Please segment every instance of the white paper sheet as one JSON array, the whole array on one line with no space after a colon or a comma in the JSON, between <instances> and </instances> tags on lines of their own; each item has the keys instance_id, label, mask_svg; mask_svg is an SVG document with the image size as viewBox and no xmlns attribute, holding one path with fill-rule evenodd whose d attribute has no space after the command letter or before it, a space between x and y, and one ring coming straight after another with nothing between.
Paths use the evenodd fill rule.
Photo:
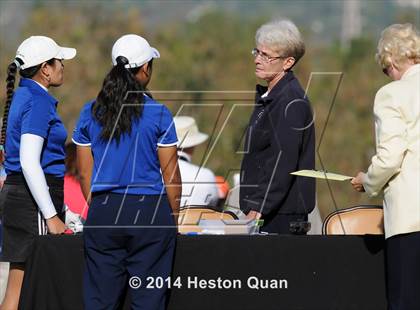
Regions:
<instances>
[{"instance_id":1,"label":"white paper sheet","mask_svg":"<svg viewBox=\"0 0 420 310\"><path fill-rule=\"evenodd\" d=\"M299 171L293 172L290 174L294 175L308 177L324 179L339 181L343 181L350 180L354 177L339 174L321 171L313 170L301 170Z\"/></svg>"}]
</instances>

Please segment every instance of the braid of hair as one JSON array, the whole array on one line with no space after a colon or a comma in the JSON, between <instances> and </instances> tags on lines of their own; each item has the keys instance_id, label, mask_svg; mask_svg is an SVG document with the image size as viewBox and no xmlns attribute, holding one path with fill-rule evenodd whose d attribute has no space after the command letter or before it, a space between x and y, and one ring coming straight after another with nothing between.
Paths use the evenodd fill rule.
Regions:
<instances>
[{"instance_id":1,"label":"braid of hair","mask_svg":"<svg viewBox=\"0 0 420 310\"><path fill-rule=\"evenodd\" d=\"M7 69L6 88L6 100L4 108L3 119L1 131L0 144L0 163L4 163L4 147L6 140L6 135L8 116L14 92L16 76L18 69L23 63L22 59L16 58L16 60L10 64Z\"/></svg>"}]
</instances>

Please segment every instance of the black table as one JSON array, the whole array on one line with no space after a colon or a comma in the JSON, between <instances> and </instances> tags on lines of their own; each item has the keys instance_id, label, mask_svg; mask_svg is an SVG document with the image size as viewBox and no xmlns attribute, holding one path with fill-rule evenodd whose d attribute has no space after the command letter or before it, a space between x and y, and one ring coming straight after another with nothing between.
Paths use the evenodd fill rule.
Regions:
<instances>
[{"instance_id":1,"label":"black table","mask_svg":"<svg viewBox=\"0 0 420 310\"><path fill-rule=\"evenodd\" d=\"M327 310L331 309L377 310L386 309L384 266L384 236L238 236L179 236L177 246L172 280L178 280L182 287L172 287L168 310L250 310L271 309L275 310L314 309ZM46 310L73 310L82 309L83 240L79 234L75 236L43 236L38 238L26 270L21 299L21 309ZM207 281L207 288L203 287L205 280L213 279L215 288L210 288L212 281ZM255 289L254 283L259 283L260 289ZM266 279L275 279L266 283ZM273 288L262 288L268 285Z\"/></svg>"}]
</instances>

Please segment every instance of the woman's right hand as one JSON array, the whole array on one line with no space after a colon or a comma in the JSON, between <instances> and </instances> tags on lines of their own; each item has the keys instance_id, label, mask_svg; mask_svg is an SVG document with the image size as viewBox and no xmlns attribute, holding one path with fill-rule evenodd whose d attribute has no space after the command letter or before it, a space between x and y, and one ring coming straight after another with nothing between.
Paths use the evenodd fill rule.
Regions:
<instances>
[{"instance_id":1,"label":"woman's right hand","mask_svg":"<svg viewBox=\"0 0 420 310\"><path fill-rule=\"evenodd\" d=\"M361 172L360 172L355 176L357 177L352 178L351 183L354 189L359 192L365 192L365 190L363 186L363 181L365 177L365 173Z\"/></svg>"},{"instance_id":2,"label":"woman's right hand","mask_svg":"<svg viewBox=\"0 0 420 310\"><path fill-rule=\"evenodd\" d=\"M47 226L48 226L48 230L50 234L63 234L66 228L65 225L60 219L57 215L54 216L46 220Z\"/></svg>"}]
</instances>

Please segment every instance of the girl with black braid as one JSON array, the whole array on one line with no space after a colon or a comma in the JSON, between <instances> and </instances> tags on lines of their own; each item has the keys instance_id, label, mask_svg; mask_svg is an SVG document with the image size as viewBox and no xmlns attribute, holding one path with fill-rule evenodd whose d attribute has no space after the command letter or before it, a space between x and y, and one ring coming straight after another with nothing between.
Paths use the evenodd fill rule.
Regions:
<instances>
[{"instance_id":1,"label":"girl with black braid","mask_svg":"<svg viewBox=\"0 0 420 310\"><path fill-rule=\"evenodd\" d=\"M4 301L0 306L1 310L18 310L18 302L25 269L25 263L30 253L31 246L36 236L42 234L61 234L65 231L63 205L63 179L65 170L64 161L65 156L64 145L67 136L66 131L57 112L57 100L49 94L48 88L60 86L63 82L63 59L72 59L76 54L76 49L60 47L52 39L42 36L34 36L25 40L18 48L15 60L8 66L7 93L1 133L0 158L6 170L7 177L1 192L1 208L3 236L2 261L10 262L9 278ZM18 89L14 90L17 71L21 77Z\"/></svg>"},{"instance_id":2,"label":"girl with black braid","mask_svg":"<svg viewBox=\"0 0 420 310\"><path fill-rule=\"evenodd\" d=\"M92 191L92 197L83 233L86 263L84 277L84 307L89 310L118 308L130 277L136 276L145 279L149 277L161 277L165 279L170 275L175 245L177 216L181 191L181 183L177 160L177 138L171 113L164 105L154 100L145 90L152 75L152 61L160 55L145 39L137 35L131 34L124 36L117 40L112 49L112 60L114 65L104 80L103 85L96 99L86 104L81 112L79 120L73 134L73 141L77 146L77 158L82 190L88 200ZM138 289L131 289L131 309L164 310L167 287L148 289L142 287Z\"/></svg>"}]
</instances>

